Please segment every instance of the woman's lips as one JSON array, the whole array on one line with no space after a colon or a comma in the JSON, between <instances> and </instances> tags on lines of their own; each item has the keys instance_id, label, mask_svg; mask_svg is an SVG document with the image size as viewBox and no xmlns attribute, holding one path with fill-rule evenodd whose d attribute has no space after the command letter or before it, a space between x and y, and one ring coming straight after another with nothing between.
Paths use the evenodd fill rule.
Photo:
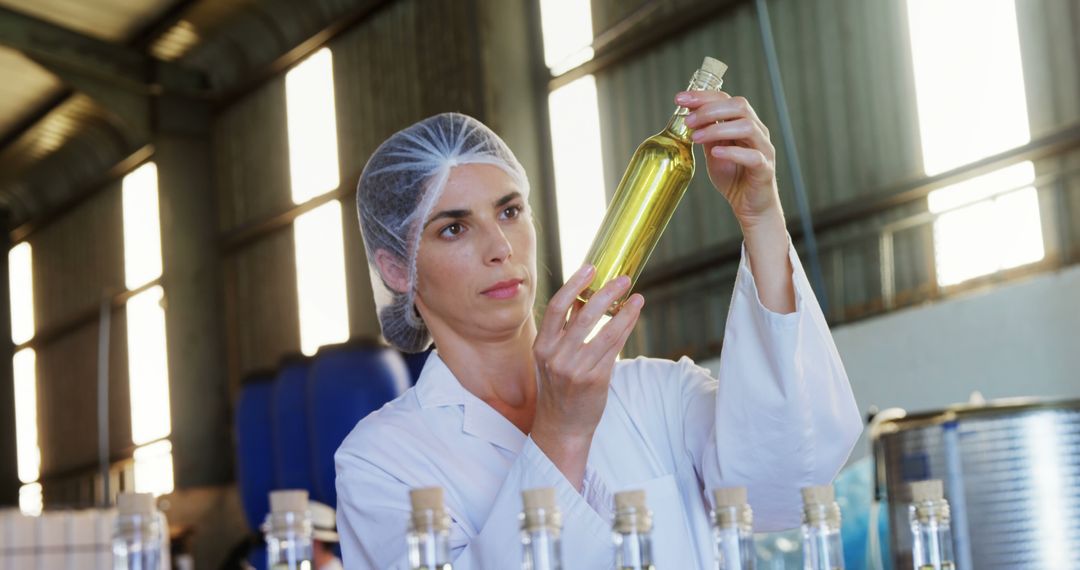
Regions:
<instances>
[{"instance_id":1,"label":"woman's lips","mask_svg":"<svg viewBox=\"0 0 1080 570\"><path fill-rule=\"evenodd\" d=\"M523 282L521 279L516 279L497 283L490 288L482 292L483 295L493 299L508 299L516 296L520 289Z\"/></svg>"}]
</instances>

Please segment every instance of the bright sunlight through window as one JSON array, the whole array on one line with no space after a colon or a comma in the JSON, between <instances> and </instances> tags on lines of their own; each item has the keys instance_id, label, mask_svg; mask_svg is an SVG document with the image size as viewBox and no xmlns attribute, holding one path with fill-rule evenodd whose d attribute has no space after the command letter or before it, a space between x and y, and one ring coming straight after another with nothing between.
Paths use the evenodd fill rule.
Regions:
<instances>
[{"instance_id":1,"label":"bright sunlight through window","mask_svg":"<svg viewBox=\"0 0 1080 570\"><path fill-rule=\"evenodd\" d=\"M292 197L295 204L301 204L315 197L336 189L340 183L337 140L332 56L329 49L323 48L288 72L286 76L286 100Z\"/></svg>"},{"instance_id":2,"label":"bright sunlight through window","mask_svg":"<svg viewBox=\"0 0 1080 570\"><path fill-rule=\"evenodd\" d=\"M349 328L343 241L342 214L340 202L333 200L298 217L294 222L301 346L302 352L307 355L313 355L319 347L327 344L343 342L349 339Z\"/></svg>"},{"instance_id":3,"label":"bright sunlight through window","mask_svg":"<svg viewBox=\"0 0 1080 570\"><path fill-rule=\"evenodd\" d=\"M137 448L134 452L134 474L135 492L142 493L151 493L158 496L172 492L174 488L172 449L171 442L164 440Z\"/></svg>"},{"instance_id":4,"label":"bright sunlight through window","mask_svg":"<svg viewBox=\"0 0 1080 570\"><path fill-rule=\"evenodd\" d=\"M925 172L932 176L1029 142L1030 136L1014 0L907 0L917 101ZM1027 185L1034 181L1034 169L1029 162L934 191L928 197L931 212L943 213L934 224L934 233L938 284L947 286L996 271L1038 261L1044 256L1037 192Z\"/></svg>"},{"instance_id":5,"label":"bright sunlight through window","mask_svg":"<svg viewBox=\"0 0 1080 570\"><path fill-rule=\"evenodd\" d=\"M125 263L125 282L128 289L134 290L159 277L162 272L162 266L158 196L158 181L156 165L151 162L143 165L124 177L122 185L123 197L123 220Z\"/></svg>"},{"instance_id":6,"label":"bright sunlight through window","mask_svg":"<svg viewBox=\"0 0 1080 570\"><path fill-rule=\"evenodd\" d=\"M29 483L20 487L19 492L19 507L22 514L29 516L40 516L43 509L42 487L40 483Z\"/></svg>"},{"instance_id":7,"label":"bright sunlight through window","mask_svg":"<svg viewBox=\"0 0 1080 570\"><path fill-rule=\"evenodd\" d=\"M549 95L549 108L562 267L563 275L566 279L583 264L588 250L606 211L605 183L603 174L598 104L595 78L591 75L587 75L560 88Z\"/></svg>"},{"instance_id":8,"label":"bright sunlight through window","mask_svg":"<svg viewBox=\"0 0 1080 570\"><path fill-rule=\"evenodd\" d=\"M161 305L164 290L159 286L155 286L127 300L126 306L128 337L129 369L129 383L132 425L132 440L138 446L169 436L171 429L171 423L164 309Z\"/></svg>"},{"instance_id":9,"label":"bright sunlight through window","mask_svg":"<svg viewBox=\"0 0 1080 570\"><path fill-rule=\"evenodd\" d=\"M31 245L27 242L23 242L12 248L9 252L9 277L11 312L11 322L12 340L14 344L19 345L31 340L35 333L35 326L33 301L32 254Z\"/></svg>"},{"instance_id":10,"label":"bright sunlight through window","mask_svg":"<svg viewBox=\"0 0 1080 570\"><path fill-rule=\"evenodd\" d=\"M591 15L591 2L580 0L541 0L540 5L545 61L552 74L557 76L582 63L591 60L594 54L592 49L593 33Z\"/></svg>"},{"instance_id":11,"label":"bright sunlight through window","mask_svg":"<svg viewBox=\"0 0 1080 570\"><path fill-rule=\"evenodd\" d=\"M22 483L36 482L40 474L40 453L38 435L36 387L36 352L32 349L27 348L15 353L13 360L14 380L18 477Z\"/></svg>"}]
</instances>

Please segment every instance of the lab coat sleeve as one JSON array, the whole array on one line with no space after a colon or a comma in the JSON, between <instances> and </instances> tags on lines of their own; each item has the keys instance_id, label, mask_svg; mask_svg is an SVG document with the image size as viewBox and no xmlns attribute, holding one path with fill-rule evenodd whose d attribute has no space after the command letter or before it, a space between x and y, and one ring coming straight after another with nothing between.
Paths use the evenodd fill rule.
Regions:
<instances>
[{"instance_id":1,"label":"lab coat sleeve","mask_svg":"<svg viewBox=\"0 0 1080 570\"><path fill-rule=\"evenodd\" d=\"M522 507L521 491L538 487L554 487L563 516L562 545L567 569L609 568L613 564L610 542L610 494L600 476L588 468L582 492L578 492L529 437L513 463L478 533L472 534L461 521L461 509L455 504L452 490L447 491L446 506L452 520L450 538L452 563L455 570L512 568L521 567L521 551L519 514ZM338 524L344 562L347 569L408 570L406 539L406 527L410 514L408 492L412 485L357 455L339 450L337 457Z\"/></svg>"},{"instance_id":2,"label":"lab coat sleeve","mask_svg":"<svg viewBox=\"0 0 1080 570\"><path fill-rule=\"evenodd\" d=\"M757 531L767 531L790 528L800 525L801 487L830 483L846 461L863 427L844 368L829 330L794 248L788 244L797 309L793 314L778 314L762 306L744 248L729 309L717 381L710 378L708 372L685 359L678 364L681 375L681 428L683 442L710 502L712 488L746 485Z\"/></svg>"}]
</instances>

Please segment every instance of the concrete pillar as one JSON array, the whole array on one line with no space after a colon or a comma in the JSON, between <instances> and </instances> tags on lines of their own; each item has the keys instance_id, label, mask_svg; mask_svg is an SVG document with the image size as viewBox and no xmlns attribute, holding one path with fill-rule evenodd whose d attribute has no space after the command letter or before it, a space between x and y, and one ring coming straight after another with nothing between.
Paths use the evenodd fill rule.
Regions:
<instances>
[{"instance_id":1,"label":"concrete pillar","mask_svg":"<svg viewBox=\"0 0 1080 570\"><path fill-rule=\"evenodd\" d=\"M165 293L175 485L179 489L229 482L232 476L232 458L224 345L223 299L220 260L217 244L217 198L214 188L210 139L210 110L208 104L165 96L156 102L154 146L154 160L158 167L163 261L162 283Z\"/></svg>"}]
</instances>

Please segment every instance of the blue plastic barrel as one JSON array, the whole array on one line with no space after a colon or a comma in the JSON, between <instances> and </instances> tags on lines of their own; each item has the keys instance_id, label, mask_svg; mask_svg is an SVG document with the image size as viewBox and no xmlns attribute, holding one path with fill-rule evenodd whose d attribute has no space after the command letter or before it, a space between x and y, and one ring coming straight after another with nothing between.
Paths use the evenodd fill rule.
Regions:
<instances>
[{"instance_id":1,"label":"blue plastic barrel","mask_svg":"<svg viewBox=\"0 0 1080 570\"><path fill-rule=\"evenodd\" d=\"M404 359L396 350L369 342L354 341L349 343L321 347L311 366L308 389L308 397L311 443L311 463L313 470L315 488L314 499L329 505L336 505L334 453L347 435L360 420L409 388L409 373Z\"/></svg>"},{"instance_id":2,"label":"blue plastic barrel","mask_svg":"<svg viewBox=\"0 0 1080 570\"><path fill-rule=\"evenodd\" d=\"M307 387L310 359L301 355L294 355L282 359L274 384L272 402L273 432L275 455L275 489L303 489L313 492L313 482L310 464L311 458L307 398Z\"/></svg>"},{"instance_id":3,"label":"blue plastic barrel","mask_svg":"<svg viewBox=\"0 0 1080 570\"><path fill-rule=\"evenodd\" d=\"M275 488L274 459L271 420L271 402L274 376L272 372L258 372L250 375L243 382L236 406L234 425L236 444L237 483L245 516L252 531L257 532L269 510L269 492Z\"/></svg>"}]
</instances>

